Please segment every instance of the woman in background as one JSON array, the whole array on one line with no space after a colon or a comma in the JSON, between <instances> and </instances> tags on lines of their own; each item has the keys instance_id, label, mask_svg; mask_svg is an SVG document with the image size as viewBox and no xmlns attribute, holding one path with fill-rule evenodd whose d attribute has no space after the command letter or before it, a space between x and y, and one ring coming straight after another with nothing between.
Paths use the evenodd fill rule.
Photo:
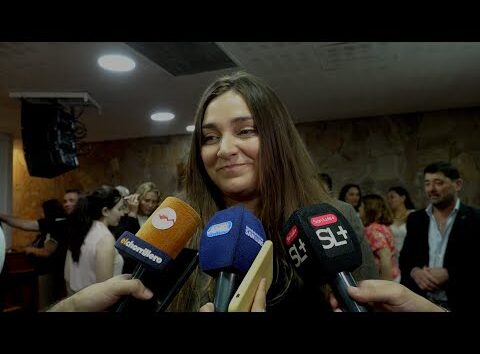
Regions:
<instances>
[{"instance_id":1,"label":"woman in background","mask_svg":"<svg viewBox=\"0 0 480 354\"><path fill-rule=\"evenodd\" d=\"M342 188L339 194L339 195L338 199L342 201L346 202L352 205L357 212L359 212L359 209L361 202L362 195L361 194L360 186L356 184L347 184L342 187Z\"/></svg>"},{"instance_id":2,"label":"woman in background","mask_svg":"<svg viewBox=\"0 0 480 354\"><path fill-rule=\"evenodd\" d=\"M122 217L118 225L111 230L117 240L125 230L134 234L141 228L148 218L155 210L159 204L161 196L159 190L153 182L143 182L137 189L135 193L127 196L123 195L125 201L128 208L128 214ZM115 187L120 191L119 186Z\"/></svg>"},{"instance_id":3,"label":"woman in background","mask_svg":"<svg viewBox=\"0 0 480 354\"><path fill-rule=\"evenodd\" d=\"M70 216L69 225L69 245L65 265L65 277L68 293L72 294L94 283L101 282L121 273L123 263L123 259L114 247L115 239L108 227L117 225L120 219L125 214L125 204L118 190L109 186L102 186L87 196L80 198L74 210Z\"/></svg>"},{"instance_id":4,"label":"woman in background","mask_svg":"<svg viewBox=\"0 0 480 354\"><path fill-rule=\"evenodd\" d=\"M364 232L365 236L369 243L379 270L380 278L386 280L394 280L399 281L399 276L400 272L398 267L398 263L395 250L394 237L389 227L392 221L392 217L390 212L387 207L385 202L381 196L375 194L371 194L363 197L360 209L360 215L365 227Z\"/></svg>"},{"instance_id":5,"label":"woman in background","mask_svg":"<svg viewBox=\"0 0 480 354\"><path fill-rule=\"evenodd\" d=\"M406 189L400 186L396 186L389 189L387 195L387 202L393 214L393 221L390 227L393 233L395 241L395 246L397 254L397 259L399 259L400 252L403 246L407 230L406 229L406 222L409 214L416 209Z\"/></svg>"},{"instance_id":6,"label":"woman in background","mask_svg":"<svg viewBox=\"0 0 480 354\"><path fill-rule=\"evenodd\" d=\"M136 234L150 216L156 209L159 204L161 196L159 190L153 182L145 182L140 184L135 193L124 197L128 210L128 214L124 215L117 226L111 229L116 240L126 231ZM132 273L136 265L135 261L125 258L122 273Z\"/></svg>"},{"instance_id":7,"label":"woman in background","mask_svg":"<svg viewBox=\"0 0 480 354\"><path fill-rule=\"evenodd\" d=\"M144 182L137 188L136 193L129 197L132 199L132 206L134 207L129 209L129 216L137 219L138 223L138 228L142 227L148 218L155 210L159 204L161 197L160 193L156 185L152 182ZM135 210L135 205L137 207Z\"/></svg>"}]
</instances>

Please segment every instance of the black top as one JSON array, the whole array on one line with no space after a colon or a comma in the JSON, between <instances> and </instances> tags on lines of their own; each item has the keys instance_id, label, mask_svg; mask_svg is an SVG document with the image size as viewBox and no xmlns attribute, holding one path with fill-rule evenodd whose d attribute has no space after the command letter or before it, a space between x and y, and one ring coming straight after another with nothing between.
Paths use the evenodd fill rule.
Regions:
<instances>
[{"instance_id":1,"label":"black top","mask_svg":"<svg viewBox=\"0 0 480 354\"><path fill-rule=\"evenodd\" d=\"M121 235L122 235L124 231L128 231L135 235L140 228L140 226L137 218L134 218L127 215L126 215L122 217L121 217L118 225L113 227L109 227L110 230L114 236L116 241Z\"/></svg>"},{"instance_id":2,"label":"black top","mask_svg":"<svg viewBox=\"0 0 480 354\"><path fill-rule=\"evenodd\" d=\"M40 233L33 245L35 247L43 247L47 234L57 243L57 247L54 253L50 256L46 258L44 257L33 257L32 260L36 266L36 270L41 274L50 272L54 272L63 274L66 254L68 247L68 236L67 219L65 218L49 219L43 218L38 220Z\"/></svg>"}]
</instances>

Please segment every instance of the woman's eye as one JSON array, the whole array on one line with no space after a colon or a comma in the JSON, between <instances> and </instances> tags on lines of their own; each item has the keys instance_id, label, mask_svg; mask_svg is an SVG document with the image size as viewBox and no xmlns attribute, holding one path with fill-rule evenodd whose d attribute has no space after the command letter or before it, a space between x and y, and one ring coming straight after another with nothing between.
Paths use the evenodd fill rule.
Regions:
<instances>
[{"instance_id":1,"label":"woman's eye","mask_svg":"<svg viewBox=\"0 0 480 354\"><path fill-rule=\"evenodd\" d=\"M257 132L255 128L249 128L247 129L243 129L239 131L239 135L242 136L251 136L256 134Z\"/></svg>"},{"instance_id":2,"label":"woman's eye","mask_svg":"<svg viewBox=\"0 0 480 354\"><path fill-rule=\"evenodd\" d=\"M208 136L204 136L203 139L203 143L206 144L212 144L216 142L219 138L219 137L214 135L210 135Z\"/></svg>"}]
</instances>

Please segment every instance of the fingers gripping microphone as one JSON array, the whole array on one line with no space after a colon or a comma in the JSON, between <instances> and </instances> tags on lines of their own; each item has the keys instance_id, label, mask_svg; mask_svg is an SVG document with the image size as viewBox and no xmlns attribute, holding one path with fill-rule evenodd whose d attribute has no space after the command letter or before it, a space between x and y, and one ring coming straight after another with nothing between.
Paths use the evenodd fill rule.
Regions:
<instances>
[{"instance_id":1,"label":"fingers gripping microphone","mask_svg":"<svg viewBox=\"0 0 480 354\"><path fill-rule=\"evenodd\" d=\"M242 278L248 271L260 250L266 239L265 232L261 223L251 212L241 206L236 206L215 213L206 226L201 236L199 251L199 263L201 270L215 278L216 282L214 301L215 312L227 312L229 304Z\"/></svg>"},{"instance_id":2,"label":"fingers gripping microphone","mask_svg":"<svg viewBox=\"0 0 480 354\"><path fill-rule=\"evenodd\" d=\"M196 211L180 199L173 197L167 197L152 214L145 223L135 235L127 231L117 240L115 246L122 255L132 258L138 262L133 274L132 278L137 279L141 279L145 270L149 270L153 272L161 272L165 270L179 254L193 235L200 224L200 218ZM117 309L118 312L122 311L127 302L128 298L125 298Z\"/></svg>"},{"instance_id":3,"label":"fingers gripping microphone","mask_svg":"<svg viewBox=\"0 0 480 354\"><path fill-rule=\"evenodd\" d=\"M296 210L290 217L282 231L282 239L288 253L299 273L305 280L313 279L322 283L330 283L342 310L349 312L367 312L366 308L352 300L347 292L348 286L356 286L356 282L351 274L353 270L360 266L362 262L362 255L360 245L351 226L345 218L339 211L329 204L322 203Z\"/></svg>"}]
</instances>

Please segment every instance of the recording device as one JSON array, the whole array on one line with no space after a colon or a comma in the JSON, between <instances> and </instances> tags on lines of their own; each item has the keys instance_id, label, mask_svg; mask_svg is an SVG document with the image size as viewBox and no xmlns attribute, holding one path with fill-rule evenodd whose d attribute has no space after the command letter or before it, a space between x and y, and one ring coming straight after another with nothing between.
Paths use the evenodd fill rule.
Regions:
<instances>
[{"instance_id":1,"label":"recording device","mask_svg":"<svg viewBox=\"0 0 480 354\"><path fill-rule=\"evenodd\" d=\"M351 272L362 264L362 255L360 245L351 226L341 212L329 204L321 203L296 210L290 217L282 231L282 239L285 247L300 275L305 281L310 280L330 284L342 310L349 312L367 312L366 308L349 297L347 290L348 286L357 286Z\"/></svg>"},{"instance_id":2,"label":"recording device","mask_svg":"<svg viewBox=\"0 0 480 354\"><path fill-rule=\"evenodd\" d=\"M228 312L250 312L259 284L262 278L266 278L266 291L267 293L272 282L273 276L273 245L272 241L268 240L264 242L264 243L261 249L231 300L228 307Z\"/></svg>"},{"instance_id":3,"label":"recording device","mask_svg":"<svg viewBox=\"0 0 480 354\"><path fill-rule=\"evenodd\" d=\"M196 251L184 249L185 245L194 234L200 224L200 218L196 211L187 204L176 197L167 197L152 214L136 234L136 236L126 230L116 242L115 246L123 256L129 257L138 263L131 278L142 280L146 286L151 288L166 289L167 292L154 297L156 311L163 310L168 306L166 300L170 301L194 269L198 260ZM128 303L134 300L130 297L125 297L117 307L116 312L124 312ZM165 285L161 283L162 278L168 283ZM177 263L176 257L182 254ZM149 308L153 308L151 304Z\"/></svg>"},{"instance_id":4,"label":"recording device","mask_svg":"<svg viewBox=\"0 0 480 354\"><path fill-rule=\"evenodd\" d=\"M206 226L201 236L199 252L199 263L201 270L215 278L216 282L214 300L214 307L216 312L227 312L229 304L238 286L257 256L266 239L265 232L261 223L252 213L242 206L236 206L215 213Z\"/></svg>"}]
</instances>

